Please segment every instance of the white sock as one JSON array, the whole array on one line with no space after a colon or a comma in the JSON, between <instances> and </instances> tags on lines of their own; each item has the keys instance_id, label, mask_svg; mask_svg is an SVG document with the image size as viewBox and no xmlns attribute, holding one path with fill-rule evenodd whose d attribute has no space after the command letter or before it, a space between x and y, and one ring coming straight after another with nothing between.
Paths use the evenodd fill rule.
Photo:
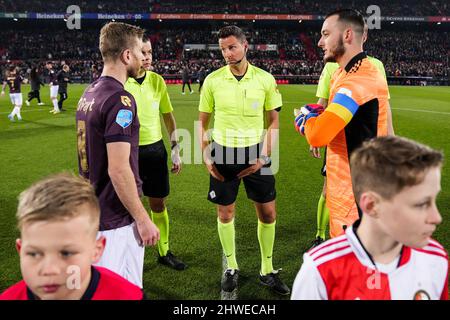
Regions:
<instances>
[{"instance_id":1,"label":"white sock","mask_svg":"<svg viewBox=\"0 0 450 320\"><path fill-rule=\"evenodd\" d=\"M57 104L57 99L52 99L53 104L54 108L55 111L59 111L58 102Z\"/></svg>"},{"instance_id":2,"label":"white sock","mask_svg":"<svg viewBox=\"0 0 450 320\"><path fill-rule=\"evenodd\" d=\"M21 119L21 116L20 111L21 107L15 107L14 109L16 110L15 113L17 115L18 119Z\"/></svg>"},{"instance_id":3,"label":"white sock","mask_svg":"<svg viewBox=\"0 0 450 320\"><path fill-rule=\"evenodd\" d=\"M10 114L13 118L16 114L17 107L14 107L11 113Z\"/></svg>"}]
</instances>

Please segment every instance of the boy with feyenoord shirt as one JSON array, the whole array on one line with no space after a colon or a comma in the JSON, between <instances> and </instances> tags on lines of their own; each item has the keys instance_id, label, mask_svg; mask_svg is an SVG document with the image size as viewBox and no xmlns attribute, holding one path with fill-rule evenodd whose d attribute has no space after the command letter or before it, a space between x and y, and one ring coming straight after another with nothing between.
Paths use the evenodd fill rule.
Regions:
<instances>
[{"instance_id":1,"label":"boy with feyenoord shirt","mask_svg":"<svg viewBox=\"0 0 450 320\"><path fill-rule=\"evenodd\" d=\"M0 300L55 300L59 299L70 300L142 300L144 296L141 289L108 269L92 266L99 260L103 253L105 245L105 237L96 237L99 228L100 212L99 204L93 188L90 183L82 178L67 174L59 174L44 179L34 184L20 195L17 216L21 236L15 243L20 256L20 264L23 280L12 286L0 295Z\"/></svg>"},{"instance_id":2,"label":"boy with feyenoord shirt","mask_svg":"<svg viewBox=\"0 0 450 320\"><path fill-rule=\"evenodd\" d=\"M431 237L437 226L442 220L435 201L440 189L441 166L443 159L442 153L420 144L404 138L390 136L376 138L367 142L351 155L352 182L356 200L363 213L361 218L346 230L345 234L327 241L306 253L302 267L294 282L291 298L303 300L319 299L340 300L369 299L378 300L397 300L448 299L448 256L444 248Z\"/></svg>"}]
</instances>

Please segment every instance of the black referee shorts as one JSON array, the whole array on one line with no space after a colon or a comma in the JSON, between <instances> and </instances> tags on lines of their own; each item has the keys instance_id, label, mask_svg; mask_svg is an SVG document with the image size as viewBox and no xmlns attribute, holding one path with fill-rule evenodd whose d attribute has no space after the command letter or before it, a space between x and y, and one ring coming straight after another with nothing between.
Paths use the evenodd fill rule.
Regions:
<instances>
[{"instance_id":1,"label":"black referee shorts","mask_svg":"<svg viewBox=\"0 0 450 320\"><path fill-rule=\"evenodd\" d=\"M252 146L244 148L227 148L213 142L212 158L214 159L215 166L225 179L223 183L210 175L210 186L208 196L208 200L216 204L223 205L229 205L235 202L236 200L241 180L237 178L238 173L251 166L250 161L259 157L259 152L262 148L262 144ZM258 203L266 203L272 201L276 198L275 179L272 174L261 174L261 170L243 178L244 185L248 198Z\"/></svg>"},{"instance_id":2,"label":"black referee shorts","mask_svg":"<svg viewBox=\"0 0 450 320\"><path fill-rule=\"evenodd\" d=\"M166 149L162 140L148 145L139 146L139 174L143 183L142 187L144 195L148 197L159 198L163 198L168 196L170 191L168 167L167 162L168 157Z\"/></svg>"}]
</instances>

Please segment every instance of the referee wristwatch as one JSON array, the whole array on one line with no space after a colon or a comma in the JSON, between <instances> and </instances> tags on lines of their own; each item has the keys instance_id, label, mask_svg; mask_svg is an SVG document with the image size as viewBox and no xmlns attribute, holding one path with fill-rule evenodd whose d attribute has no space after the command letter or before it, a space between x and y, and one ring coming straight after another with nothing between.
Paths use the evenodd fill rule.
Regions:
<instances>
[{"instance_id":1,"label":"referee wristwatch","mask_svg":"<svg viewBox=\"0 0 450 320\"><path fill-rule=\"evenodd\" d=\"M263 167L267 167L271 165L271 158L269 156L265 155L260 155L259 158L263 164Z\"/></svg>"}]
</instances>

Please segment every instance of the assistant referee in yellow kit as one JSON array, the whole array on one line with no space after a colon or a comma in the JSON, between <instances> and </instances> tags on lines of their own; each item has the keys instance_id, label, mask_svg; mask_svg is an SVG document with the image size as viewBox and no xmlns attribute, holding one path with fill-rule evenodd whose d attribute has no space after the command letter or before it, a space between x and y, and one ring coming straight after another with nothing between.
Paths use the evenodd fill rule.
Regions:
<instances>
[{"instance_id":1,"label":"assistant referee in yellow kit","mask_svg":"<svg viewBox=\"0 0 450 320\"><path fill-rule=\"evenodd\" d=\"M129 78L125 84L125 89L132 94L135 99L140 123L139 140L139 174L143 183L142 187L144 195L148 197L151 209L151 218L160 231L160 239L157 244L158 250L158 262L176 270L184 270L187 266L169 250L169 217L165 202L170 190L167 161L168 157L162 138L160 115L161 113L170 138L171 144L171 155L172 165L171 172L178 174L181 169L181 162L179 153L178 138L176 132L176 124L171 103L164 80L161 76L151 71L152 53L152 47L149 39L144 39L142 51L144 56L143 67L136 78Z\"/></svg>"},{"instance_id":2,"label":"assistant referee in yellow kit","mask_svg":"<svg viewBox=\"0 0 450 320\"><path fill-rule=\"evenodd\" d=\"M274 78L271 74L250 64L245 57L249 47L244 33L238 26L228 26L221 29L218 34L220 48L227 65L212 73L205 79L200 98L199 111L201 145L205 163L210 174L210 184L208 200L217 205L218 221L218 231L224 254L227 260L227 266L221 285L223 291L232 292L238 284L239 269L236 258L234 217L235 213L235 204L240 182L243 180L247 195L254 203L258 218L257 232L261 254L261 267L259 276L260 282L280 294L286 295L291 292L279 277L279 271L273 268L272 257L275 235L276 212L275 205L275 180L270 170L272 146L275 142L273 138L279 127L279 113L282 105L282 100ZM214 122L211 140L205 134L214 111ZM266 132L264 125L265 119L267 124Z\"/></svg>"}]
</instances>

